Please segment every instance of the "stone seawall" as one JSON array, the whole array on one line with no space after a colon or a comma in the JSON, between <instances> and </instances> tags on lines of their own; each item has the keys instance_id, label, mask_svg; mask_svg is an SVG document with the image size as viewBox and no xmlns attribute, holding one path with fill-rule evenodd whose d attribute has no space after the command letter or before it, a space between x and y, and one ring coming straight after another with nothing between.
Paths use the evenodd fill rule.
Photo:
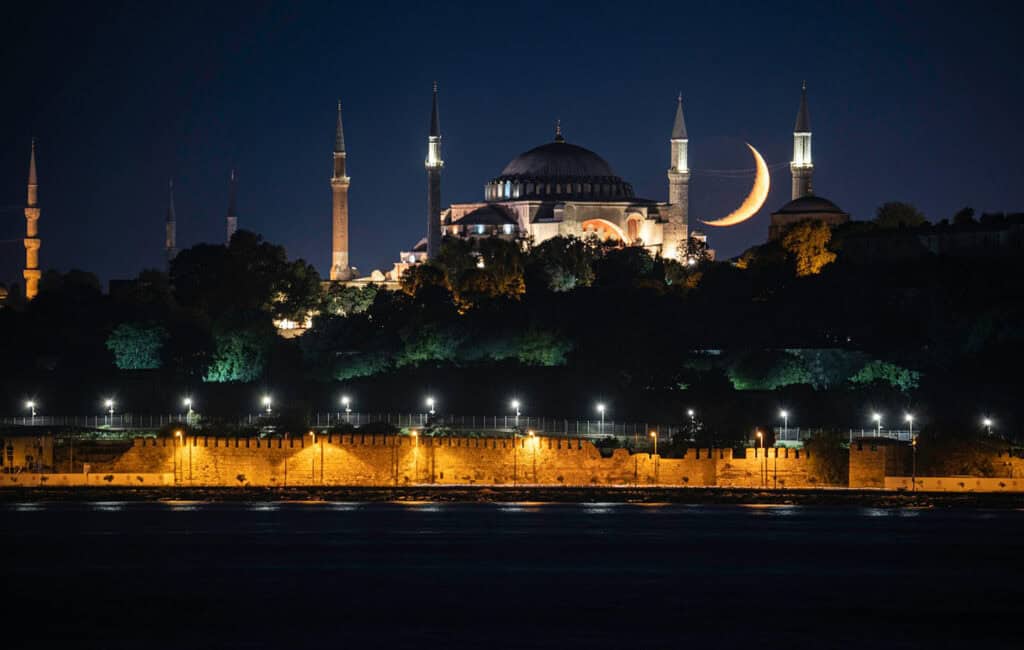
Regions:
<instances>
[{"instance_id":1,"label":"stone seawall","mask_svg":"<svg viewBox=\"0 0 1024 650\"><path fill-rule=\"evenodd\" d=\"M805 451L785 449L690 449L681 459L617 449L607 458L588 440L538 437L509 438L417 437L389 435L328 434L285 439L194 437L167 439L136 439L130 448L111 462L91 464L91 474L171 474L178 485L211 486L400 486L418 484L455 485L649 486L654 485L752 487L823 487L824 481L816 475Z\"/></svg>"}]
</instances>

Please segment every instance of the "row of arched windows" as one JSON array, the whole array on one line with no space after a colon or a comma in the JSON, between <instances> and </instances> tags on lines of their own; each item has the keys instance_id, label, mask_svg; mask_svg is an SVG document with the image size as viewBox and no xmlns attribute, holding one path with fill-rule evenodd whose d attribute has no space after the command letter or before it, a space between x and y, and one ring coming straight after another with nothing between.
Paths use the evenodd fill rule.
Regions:
<instances>
[{"instance_id":1,"label":"row of arched windows","mask_svg":"<svg viewBox=\"0 0 1024 650\"><path fill-rule=\"evenodd\" d=\"M633 192L630 184L619 182L596 183L590 182L544 182L500 180L486 184L485 189L485 200L505 200L539 196L583 195L598 198L633 198Z\"/></svg>"}]
</instances>

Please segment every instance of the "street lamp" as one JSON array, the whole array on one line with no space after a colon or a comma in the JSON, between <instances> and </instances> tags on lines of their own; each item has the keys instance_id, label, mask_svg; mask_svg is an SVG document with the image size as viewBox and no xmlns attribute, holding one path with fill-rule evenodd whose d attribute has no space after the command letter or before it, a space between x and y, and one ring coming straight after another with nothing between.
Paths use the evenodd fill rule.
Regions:
<instances>
[{"instance_id":1,"label":"street lamp","mask_svg":"<svg viewBox=\"0 0 1024 650\"><path fill-rule=\"evenodd\" d=\"M37 414L36 409L36 403L30 400L26 402L25 407L30 410L33 425L34 424L34 420Z\"/></svg>"},{"instance_id":2,"label":"street lamp","mask_svg":"<svg viewBox=\"0 0 1024 650\"><path fill-rule=\"evenodd\" d=\"M988 417L984 417L982 421L983 426L985 427L988 435L991 435L992 431L992 427L994 423L992 419Z\"/></svg>"},{"instance_id":3,"label":"street lamp","mask_svg":"<svg viewBox=\"0 0 1024 650\"><path fill-rule=\"evenodd\" d=\"M519 418L521 414L520 408L521 404L518 399L514 399L511 403L511 407L515 412L515 426L518 427L519 422Z\"/></svg>"},{"instance_id":4,"label":"street lamp","mask_svg":"<svg viewBox=\"0 0 1024 650\"><path fill-rule=\"evenodd\" d=\"M652 430L648 433L653 440L653 452L656 457L658 454L657 448L658 442L658 437L656 432Z\"/></svg>"},{"instance_id":5,"label":"street lamp","mask_svg":"<svg viewBox=\"0 0 1024 650\"><path fill-rule=\"evenodd\" d=\"M192 405L193 403L191 397L187 397L183 399L183 403L187 410L186 415L186 425L189 425L193 412Z\"/></svg>"},{"instance_id":6,"label":"street lamp","mask_svg":"<svg viewBox=\"0 0 1024 650\"><path fill-rule=\"evenodd\" d=\"M600 430L600 434L603 435L605 416L605 412L606 408L604 403L598 403L596 407L600 415L601 421Z\"/></svg>"},{"instance_id":7,"label":"street lamp","mask_svg":"<svg viewBox=\"0 0 1024 650\"><path fill-rule=\"evenodd\" d=\"M764 435L758 428L756 431L756 436L759 442L759 446L761 451L761 463L763 468L761 472L762 487L766 487L767 475L767 462L764 450Z\"/></svg>"},{"instance_id":8,"label":"street lamp","mask_svg":"<svg viewBox=\"0 0 1024 650\"><path fill-rule=\"evenodd\" d=\"M341 398L341 402L344 408L346 415L351 414L351 406L350 408L351 401L348 396L344 396Z\"/></svg>"},{"instance_id":9,"label":"street lamp","mask_svg":"<svg viewBox=\"0 0 1024 650\"><path fill-rule=\"evenodd\" d=\"M916 492L916 448L917 444L916 439L913 434L913 428L914 416L909 413L905 414L905 419L909 427L909 432L912 448L912 492Z\"/></svg>"},{"instance_id":10,"label":"street lamp","mask_svg":"<svg viewBox=\"0 0 1024 650\"><path fill-rule=\"evenodd\" d=\"M876 423L877 426L876 437L880 437L881 425L882 417L880 413L874 412L872 418Z\"/></svg>"},{"instance_id":11,"label":"street lamp","mask_svg":"<svg viewBox=\"0 0 1024 650\"><path fill-rule=\"evenodd\" d=\"M433 416L435 413L435 405L436 403L434 397L428 397L426 400L426 404L429 408L429 414Z\"/></svg>"},{"instance_id":12,"label":"street lamp","mask_svg":"<svg viewBox=\"0 0 1024 650\"><path fill-rule=\"evenodd\" d=\"M789 414L787 410L780 410L780 417L782 417L784 421L784 425L783 440L788 440L788 418Z\"/></svg>"},{"instance_id":13,"label":"street lamp","mask_svg":"<svg viewBox=\"0 0 1024 650\"><path fill-rule=\"evenodd\" d=\"M104 403L105 406L108 411L110 418L110 424L112 427L113 423L114 410L115 404L113 399L106 399Z\"/></svg>"},{"instance_id":14,"label":"street lamp","mask_svg":"<svg viewBox=\"0 0 1024 650\"><path fill-rule=\"evenodd\" d=\"M270 415L272 411L272 399L270 395L264 395L262 399L262 403L265 407L267 415Z\"/></svg>"}]
</instances>

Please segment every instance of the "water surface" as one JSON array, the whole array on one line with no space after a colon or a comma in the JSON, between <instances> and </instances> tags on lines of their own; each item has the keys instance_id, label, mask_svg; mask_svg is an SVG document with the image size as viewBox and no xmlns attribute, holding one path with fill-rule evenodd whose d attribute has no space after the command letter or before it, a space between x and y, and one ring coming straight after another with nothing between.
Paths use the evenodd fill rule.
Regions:
<instances>
[{"instance_id":1,"label":"water surface","mask_svg":"<svg viewBox=\"0 0 1024 650\"><path fill-rule=\"evenodd\" d=\"M1023 647L1024 577L1024 511L880 509L844 507L497 503L492 504L285 502L222 503L172 502L0 503L4 560L0 576L6 589L1 638L8 647L197 648L499 647L588 648L732 647L756 642L761 647L816 648Z\"/></svg>"}]
</instances>

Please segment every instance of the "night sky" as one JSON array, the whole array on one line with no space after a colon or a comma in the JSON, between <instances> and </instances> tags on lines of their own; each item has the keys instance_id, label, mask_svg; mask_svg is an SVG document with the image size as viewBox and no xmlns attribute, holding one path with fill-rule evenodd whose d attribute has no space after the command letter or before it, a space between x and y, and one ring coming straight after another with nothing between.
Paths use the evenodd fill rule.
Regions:
<instances>
[{"instance_id":1,"label":"night sky","mask_svg":"<svg viewBox=\"0 0 1024 650\"><path fill-rule=\"evenodd\" d=\"M167 178L175 177L179 246L223 241L229 170L238 168L240 227L256 231L327 273L330 241L330 178L336 98L343 101L348 155L352 260L364 273L384 267L425 234L426 186L424 167L432 80L440 82L444 160L443 203L480 201L484 184L517 154L552 139L554 120L561 119L567 140L598 152L645 198L666 200L670 132L677 92L682 91L690 140L691 220L721 218L742 201L752 179L726 179L701 170L753 168L742 142L757 146L770 165L789 162L801 80L808 80L817 192L863 220L884 200L909 200L936 221L969 204L979 211L1023 211L1022 44L1012 3L855 3L667 3L490 3L489 7L450 3L130 3L22 3L0 26L3 100L0 104L0 282L20 279L29 137L39 137L42 268L94 270L104 281L162 265ZM788 169L773 169L773 189L763 212L743 226L708 232L721 257L731 256L766 238L768 214L790 198Z\"/></svg>"}]
</instances>

